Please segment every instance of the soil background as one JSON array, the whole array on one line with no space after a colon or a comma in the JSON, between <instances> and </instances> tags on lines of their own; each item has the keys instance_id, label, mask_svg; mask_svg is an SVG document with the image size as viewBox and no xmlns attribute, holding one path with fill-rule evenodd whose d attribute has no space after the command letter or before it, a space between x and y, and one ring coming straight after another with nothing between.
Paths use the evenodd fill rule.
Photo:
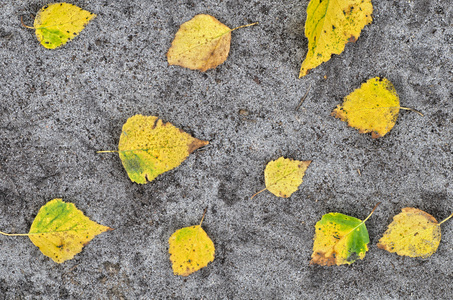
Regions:
<instances>
[{"instance_id":1,"label":"soil background","mask_svg":"<svg viewBox=\"0 0 453 300\"><path fill-rule=\"evenodd\" d=\"M124 1L74 1L70 2L99 15L70 43L54 51L46 50L37 42L34 32L21 26L20 16L26 24L33 24L33 16L47 1L2 0L0 6L0 231L26 234L40 207L55 197L72 202L92 220L116 229L98 236L71 260L59 265L43 255L26 237L0 237L0 299L453 299L453 221L442 224L442 240L437 252L428 259L403 258L375 247L393 217L405 207L421 208L440 221L453 212L453 60L453 13L451 0L374 1L373 22L364 28L358 41L347 45L345 51L298 80L299 69L308 49L304 31L308 0ZM117 154L96 154L97 150L116 150L123 123L134 114L154 115L211 144L193 153L181 166L144 185L131 183ZM167 65L166 54L180 25L200 13L212 14L230 28L257 21L261 24L233 32L229 57L223 65L204 73ZM401 105L422 111L424 117L409 111L401 111L394 128L385 137L373 140L369 134L362 134L329 115L343 98L375 75L389 78L399 94ZM325 213L338 212L364 219L377 202L383 202L366 224L371 240L366 258L348 266L324 267L310 265L315 224ZM187 277L173 276L168 251L168 238L176 229L199 223L205 206L208 210L203 226L216 246L216 259L205 268ZM250 201L250 196L264 187L264 169L267 163L281 156L312 162L298 191L285 200L265 191ZM300 110L294 110L308 89L308 95Z\"/></svg>"}]
</instances>

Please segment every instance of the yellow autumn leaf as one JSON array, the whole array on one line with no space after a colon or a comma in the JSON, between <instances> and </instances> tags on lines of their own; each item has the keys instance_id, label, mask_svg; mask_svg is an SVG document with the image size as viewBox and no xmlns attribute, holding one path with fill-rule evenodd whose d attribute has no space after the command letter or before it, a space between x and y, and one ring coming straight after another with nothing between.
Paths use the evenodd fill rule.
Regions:
<instances>
[{"instance_id":1,"label":"yellow autumn leaf","mask_svg":"<svg viewBox=\"0 0 453 300\"><path fill-rule=\"evenodd\" d=\"M205 71L209 69L214 68L224 62L228 56L230 47L231 36L231 32L237 29L258 24L256 23L250 24L231 29L210 15L200 14L187 22L183 23L177 33L167 54L167 58L169 65L177 65L195 70Z\"/></svg>"},{"instance_id":2,"label":"yellow autumn leaf","mask_svg":"<svg viewBox=\"0 0 453 300\"><path fill-rule=\"evenodd\" d=\"M373 8L371 0L334 0L336 1L311 0L307 8L307 17L305 25L305 35L308 39L308 51L305 59L302 64L300 71L299 78L304 76L312 69L329 60L332 54L338 54L342 53L347 43L356 41L360 35L362 29L368 24L372 22L372 16Z\"/></svg>"},{"instance_id":3,"label":"yellow autumn leaf","mask_svg":"<svg viewBox=\"0 0 453 300\"><path fill-rule=\"evenodd\" d=\"M315 228L315 233L312 257L310 264L315 264L327 266L347 264L351 264L358 259L363 259L368 250L369 236L365 223L370 217L379 204L379 202L363 222L359 219L336 212L323 215L321 220L316 223Z\"/></svg>"},{"instance_id":4,"label":"yellow autumn leaf","mask_svg":"<svg viewBox=\"0 0 453 300\"><path fill-rule=\"evenodd\" d=\"M49 257L55 262L60 263L73 258L77 254L82 251L82 248L92 240L97 235L101 233L112 229L108 227L98 224L87 217L71 203L64 202L60 199L54 199L45 204L39 211L32 224L28 234L8 234L1 232L1 234L11 236L28 236L35 246L37 246L43 254Z\"/></svg>"},{"instance_id":5,"label":"yellow autumn leaf","mask_svg":"<svg viewBox=\"0 0 453 300\"><path fill-rule=\"evenodd\" d=\"M440 225L452 217L452 215L440 223L431 215L421 210L414 208L407 207L402 209L402 212L394 217L392 222L377 245L381 249L403 256L427 258L436 252L441 240L441 232Z\"/></svg>"},{"instance_id":6,"label":"yellow autumn leaf","mask_svg":"<svg viewBox=\"0 0 453 300\"><path fill-rule=\"evenodd\" d=\"M278 197L288 198L295 192L303 181L302 179L308 166L310 165L311 161L300 161L281 157L276 160L269 162L266 167L264 172L265 176L265 182L266 188L254 194L251 198L260 193L266 190L270 191L273 194Z\"/></svg>"},{"instance_id":7,"label":"yellow autumn leaf","mask_svg":"<svg viewBox=\"0 0 453 300\"><path fill-rule=\"evenodd\" d=\"M343 121L348 122L348 125L359 130L360 133L367 133L371 132L373 138L378 138L383 136L392 129L396 122L400 108L407 109L400 107L399 98L393 85L388 79L376 77L370 79L360 87L346 97L342 105L338 105L332 112L332 116L339 118Z\"/></svg>"},{"instance_id":8,"label":"yellow autumn leaf","mask_svg":"<svg viewBox=\"0 0 453 300\"><path fill-rule=\"evenodd\" d=\"M159 175L175 168L181 164L193 151L210 143L193 137L169 123L165 123L157 117L151 116L135 115L127 120L123 126L118 147L119 151L98 151L98 153L114 152L118 152L123 165L131 181L141 184L144 184L155 179Z\"/></svg>"},{"instance_id":9,"label":"yellow autumn leaf","mask_svg":"<svg viewBox=\"0 0 453 300\"><path fill-rule=\"evenodd\" d=\"M204 215L199 225L182 228L174 232L169 239L169 249L170 259L172 263L172 268L175 275L187 276L206 266L210 262L214 261L215 247L212 241L201 227L203 221Z\"/></svg>"},{"instance_id":10,"label":"yellow autumn leaf","mask_svg":"<svg viewBox=\"0 0 453 300\"><path fill-rule=\"evenodd\" d=\"M34 29L38 40L46 49L55 49L65 44L77 36L96 15L77 6L67 3L55 3L44 6L38 13L35 18L33 27L30 27L23 24L26 28Z\"/></svg>"}]
</instances>

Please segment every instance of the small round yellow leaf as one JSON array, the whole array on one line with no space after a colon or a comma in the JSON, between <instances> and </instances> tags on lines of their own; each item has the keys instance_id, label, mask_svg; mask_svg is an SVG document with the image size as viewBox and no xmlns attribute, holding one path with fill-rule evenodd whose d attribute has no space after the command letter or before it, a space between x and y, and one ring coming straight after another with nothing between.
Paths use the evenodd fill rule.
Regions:
<instances>
[{"instance_id":1,"label":"small round yellow leaf","mask_svg":"<svg viewBox=\"0 0 453 300\"><path fill-rule=\"evenodd\" d=\"M172 268L175 275L187 276L196 271L206 266L210 262L214 261L215 248L212 241L201 227L200 225L196 225L180 229L173 233L169 240L169 247L170 259L172 263Z\"/></svg>"},{"instance_id":2,"label":"small round yellow leaf","mask_svg":"<svg viewBox=\"0 0 453 300\"><path fill-rule=\"evenodd\" d=\"M291 194L295 192L303 181L302 179L304 175L307 168L312 161L299 161L281 157L276 160L269 162L266 167L264 172L265 174L265 184L267 189L276 196L286 198L291 196Z\"/></svg>"}]
</instances>

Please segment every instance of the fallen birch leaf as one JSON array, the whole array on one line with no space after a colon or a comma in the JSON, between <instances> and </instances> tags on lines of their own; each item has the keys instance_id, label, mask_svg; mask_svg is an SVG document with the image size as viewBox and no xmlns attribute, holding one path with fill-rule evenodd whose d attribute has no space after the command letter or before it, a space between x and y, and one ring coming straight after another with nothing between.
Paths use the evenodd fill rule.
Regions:
<instances>
[{"instance_id":1,"label":"fallen birch leaf","mask_svg":"<svg viewBox=\"0 0 453 300\"><path fill-rule=\"evenodd\" d=\"M378 138L383 136L389 132L395 124L399 113L399 109L411 110L416 112L423 116L422 114L413 109L400 106L399 97L393 85L388 79L376 77L370 79L359 88L347 96L346 96L342 105L338 105L333 111L331 115L344 121L351 127L358 129L360 133L372 133L372 138Z\"/></svg>"},{"instance_id":2,"label":"fallen birch leaf","mask_svg":"<svg viewBox=\"0 0 453 300\"><path fill-rule=\"evenodd\" d=\"M379 204L379 202L366 219L362 221L356 218L339 213L330 213L323 215L321 220L316 223L315 228L315 233L312 258L310 264L316 264L326 266L347 264L351 264L358 259L363 259L368 250L369 236L365 223L373 213Z\"/></svg>"},{"instance_id":3,"label":"fallen birch leaf","mask_svg":"<svg viewBox=\"0 0 453 300\"><path fill-rule=\"evenodd\" d=\"M175 275L187 276L206 266L210 262L214 261L215 247L212 241L201 227L204 217L204 213L202 219L199 225L182 228L174 232L169 239L169 249L170 259L172 263L172 268Z\"/></svg>"},{"instance_id":4,"label":"fallen birch leaf","mask_svg":"<svg viewBox=\"0 0 453 300\"><path fill-rule=\"evenodd\" d=\"M28 234L9 234L1 232L1 234L11 236L28 236L35 246L37 246L44 255L49 257L55 262L60 263L71 259L77 254L81 252L83 247L87 244L97 235L101 233L112 229L92 221L87 217L71 203L64 202L60 199L54 199L45 204L39 211L32 224Z\"/></svg>"},{"instance_id":5,"label":"fallen birch leaf","mask_svg":"<svg viewBox=\"0 0 453 300\"><path fill-rule=\"evenodd\" d=\"M407 207L402 209L402 212L394 217L392 222L377 245L381 249L403 256L427 258L436 252L441 240L441 230L440 225L444 222L451 218L453 214L440 223L431 215L421 210L414 208Z\"/></svg>"},{"instance_id":6,"label":"fallen birch leaf","mask_svg":"<svg viewBox=\"0 0 453 300\"><path fill-rule=\"evenodd\" d=\"M88 11L82 9L74 5L66 3L55 3L44 6L38 13L35 18L33 27L30 27L23 24L26 28L34 29L38 40L46 49L54 49L63 45L77 36L96 15Z\"/></svg>"},{"instance_id":7,"label":"fallen birch leaf","mask_svg":"<svg viewBox=\"0 0 453 300\"><path fill-rule=\"evenodd\" d=\"M288 198L295 192L302 183L305 172L312 161L299 161L281 157L276 160L269 162L266 167L264 172L265 176L265 182L266 188L254 194L251 198L264 191L269 190L273 194L278 197Z\"/></svg>"},{"instance_id":8,"label":"fallen birch leaf","mask_svg":"<svg viewBox=\"0 0 453 300\"><path fill-rule=\"evenodd\" d=\"M307 8L307 17L305 25L305 35L308 39L308 51L305 59L302 64L300 71L299 78L304 76L312 69L329 60L332 54L339 54L343 52L345 45L349 42L355 42L358 38L363 28L372 21L371 15L373 11L371 0L339 0L333 1L311 0Z\"/></svg>"},{"instance_id":9,"label":"fallen birch leaf","mask_svg":"<svg viewBox=\"0 0 453 300\"><path fill-rule=\"evenodd\" d=\"M157 117L151 116L135 115L127 120L123 126L118 147L118 151L98 151L98 153L114 152L118 152L123 165L131 181L141 184L144 184L155 179L159 175L175 168L181 164L193 151L208 144L210 142L200 140L193 137L169 123L165 123Z\"/></svg>"},{"instance_id":10,"label":"fallen birch leaf","mask_svg":"<svg viewBox=\"0 0 453 300\"><path fill-rule=\"evenodd\" d=\"M209 69L214 68L224 62L228 56L230 47L231 36L231 32L237 29L254 25L258 23L245 25L232 29L223 24L213 17L205 14L199 14L187 22L183 23L177 33L167 54L167 58L169 65L176 65L195 70L199 70L203 72Z\"/></svg>"}]
</instances>

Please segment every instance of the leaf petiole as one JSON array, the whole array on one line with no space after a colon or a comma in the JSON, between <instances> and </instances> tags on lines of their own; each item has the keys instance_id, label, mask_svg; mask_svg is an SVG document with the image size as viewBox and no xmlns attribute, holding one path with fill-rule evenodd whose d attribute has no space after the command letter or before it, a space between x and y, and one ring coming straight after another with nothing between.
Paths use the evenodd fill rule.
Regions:
<instances>
[{"instance_id":1,"label":"leaf petiole","mask_svg":"<svg viewBox=\"0 0 453 300\"><path fill-rule=\"evenodd\" d=\"M424 116L421 112L416 110L412 108L403 107L399 107L400 109L407 110L414 112L418 114L423 117Z\"/></svg>"},{"instance_id":2,"label":"leaf petiole","mask_svg":"<svg viewBox=\"0 0 453 300\"><path fill-rule=\"evenodd\" d=\"M0 231L0 234L7 236L29 236L28 232L27 234L13 234L5 233Z\"/></svg>"},{"instance_id":3,"label":"leaf petiole","mask_svg":"<svg viewBox=\"0 0 453 300\"><path fill-rule=\"evenodd\" d=\"M266 190L268 189L266 188L265 188L261 190L252 195L250 199L251 200L257 195Z\"/></svg>"},{"instance_id":4,"label":"leaf petiole","mask_svg":"<svg viewBox=\"0 0 453 300\"><path fill-rule=\"evenodd\" d=\"M453 217L453 212L452 214L438 224L440 227L440 225L448 220Z\"/></svg>"},{"instance_id":5,"label":"leaf petiole","mask_svg":"<svg viewBox=\"0 0 453 300\"><path fill-rule=\"evenodd\" d=\"M371 216L379 205L382 203L380 202L378 202L375 206L371 212L367 217L365 220L363 220L361 224L365 223Z\"/></svg>"},{"instance_id":6,"label":"leaf petiole","mask_svg":"<svg viewBox=\"0 0 453 300\"><path fill-rule=\"evenodd\" d=\"M28 26L23 22L23 18L21 15L21 23L23 27L30 29L34 29L36 28Z\"/></svg>"},{"instance_id":7,"label":"leaf petiole","mask_svg":"<svg viewBox=\"0 0 453 300\"><path fill-rule=\"evenodd\" d=\"M252 26L260 24L258 23L260 22L257 22L249 24L245 25L239 26L235 28L231 29L231 31L235 31L235 30L243 28Z\"/></svg>"}]
</instances>

